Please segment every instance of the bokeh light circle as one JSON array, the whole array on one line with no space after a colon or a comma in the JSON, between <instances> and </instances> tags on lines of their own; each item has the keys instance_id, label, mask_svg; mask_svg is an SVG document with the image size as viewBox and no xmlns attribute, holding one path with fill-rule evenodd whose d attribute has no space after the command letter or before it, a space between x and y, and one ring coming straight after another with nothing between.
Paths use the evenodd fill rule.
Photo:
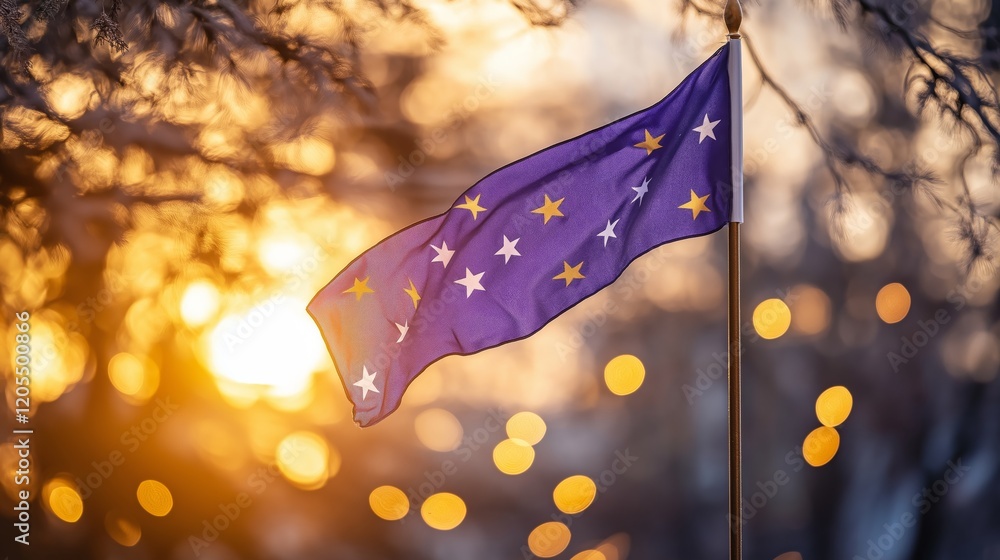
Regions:
<instances>
[{"instance_id":1,"label":"bokeh light circle","mask_svg":"<svg viewBox=\"0 0 1000 560\"><path fill-rule=\"evenodd\" d=\"M138 543L141 537L141 529L137 524L113 512L108 512L105 518L105 528L109 535L119 544L126 547L131 547Z\"/></svg>"},{"instance_id":2,"label":"bokeh light circle","mask_svg":"<svg viewBox=\"0 0 1000 560\"><path fill-rule=\"evenodd\" d=\"M369 501L372 511L379 517L385 520L392 521L401 519L407 515L409 511L409 502L403 491L393 486L384 485L377 488L372 491L369 497Z\"/></svg>"},{"instance_id":3,"label":"bokeh light circle","mask_svg":"<svg viewBox=\"0 0 1000 560\"><path fill-rule=\"evenodd\" d=\"M467 511L464 501L455 494L447 493L438 493L432 495L425 500L421 506L421 515L426 524L432 528L444 531L453 529L459 525L465 518Z\"/></svg>"},{"instance_id":4,"label":"bokeh light circle","mask_svg":"<svg viewBox=\"0 0 1000 560\"><path fill-rule=\"evenodd\" d=\"M792 301L796 310L791 319L791 328L798 333L809 336L820 334L828 328L831 321L832 305L829 298L824 291L812 285L803 284L795 287L789 292L789 301Z\"/></svg>"},{"instance_id":5,"label":"bokeh light circle","mask_svg":"<svg viewBox=\"0 0 1000 560\"><path fill-rule=\"evenodd\" d=\"M519 439L533 446L539 443L545 435L547 428L543 419L538 415L532 412L525 411L514 414L509 420L506 425L506 431L509 438L515 439Z\"/></svg>"},{"instance_id":6,"label":"bokeh light circle","mask_svg":"<svg viewBox=\"0 0 1000 560\"><path fill-rule=\"evenodd\" d=\"M567 478L560 482L553 491L553 500L559 510L567 514L577 514L583 511L592 504L596 496L597 490L596 484L588 477L581 475L575 475Z\"/></svg>"},{"instance_id":7,"label":"bokeh light circle","mask_svg":"<svg viewBox=\"0 0 1000 560\"><path fill-rule=\"evenodd\" d=\"M450 452L458 448L461 443L464 432L461 423L453 414L446 410L438 408L432 408L421 412L414 420L414 427L419 441L430 450L441 452Z\"/></svg>"},{"instance_id":8,"label":"bokeh light circle","mask_svg":"<svg viewBox=\"0 0 1000 560\"><path fill-rule=\"evenodd\" d=\"M876 297L876 310L880 318L885 322L889 324L894 324L904 319L908 313L911 305L911 298L907 289L901 283L890 283L881 288Z\"/></svg>"},{"instance_id":9,"label":"bokeh light circle","mask_svg":"<svg viewBox=\"0 0 1000 560\"><path fill-rule=\"evenodd\" d=\"M626 354L618 356L609 361L605 368L604 376L606 384L610 391L616 395L623 396L635 392L643 382L645 374L645 368L641 360L635 356Z\"/></svg>"},{"instance_id":10,"label":"bokeh light circle","mask_svg":"<svg viewBox=\"0 0 1000 560\"><path fill-rule=\"evenodd\" d=\"M546 522L535 528L530 534L528 538L528 546L532 553L541 558L548 558L556 556L563 552L568 546L571 539L571 533L569 529L565 524L558 522Z\"/></svg>"},{"instance_id":11,"label":"bokeh light circle","mask_svg":"<svg viewBox=\"0 0 1000 560\"><path fill-rule=\"evenodd\" d=\"M142 508L152 515L161 517L165 516L171 511L173 504L172 496L168 488L161 482L154 480L145 480L139 484L136 494L139 502Z\"/></svg>"},{"instance_id":12,"label":"bokeh light circle","mask_svg":"<svg viewBox=\"0 0 1000 560\"><path fill-rule=\"evenodd\" d=\"M770 298L760 303L755 309L753 313L753 324L755 329L759 336L769 340L778 338L786 333L791 324L791 311L785 302L780 299L774 298Z\"/></svg>"},{"instance_id":13,"label":"bokeh light circle","mask_svg":"<svg viewBox=\"0 0 1000 560\"><path fill-rule=\"evenodd\" d=\"M498 443L493 452L493 457L495 465L502 473L510 475L518 475L528 470L534 461L535 453L533 447L523 440L510 438L502 441Z\"/></svg>"},{"instance_id":14,"label":"bokeh light circle","mask_svg":"<svg viewBox=\"0 0 1000 560\"><path fill-rule=\"evenodd\" d=\"M823 426L812 431L805 439L803 445L803 455L807 463L814 467L819 467L824 465L831 461L838 451L840 443L840 437L838 431L831 427Z\"/></svg>"},{"instance_id":15,"label":"bokeh light circle","mask_svg":"<svg viewBox=\"0 0 1000 560\"><path fill-rule=\"evenodd\" d=\"M84 506L81 496L75 484L67 479L61 478L55 478L45 485L43 492L47 505L54 515L61 520L73 524L81 518Z\"/></svg>"},{"instance_id":16,"label":"bokeh light circle","mask_svg":"<svg viewBox=\"0 0 1000 560\"><path fill-rule=\"evenodd\" d=\"M608 560L604 553L598 550L594 549L588 549L590 550L585 550L578 553L571 558L571 560Z\"/></svg>"},{"instance_id":17,"label":"bokeh light circle","mask_svg":"<svg viewBox=\"0 0 1000 560\"><path fill-rule=\"evenodd\" d=\"M332 455L330 447L322 437L314 433L306 431L299 431L288 435L279 443L276 456L278 468L286 478L295 485L305 489L316 489L323 486L331 474L331 459ZM340 454L336 454L336 468L339 469Z\"/></svg>"},{"instance_id":18,"label":"bokeh light circle","mask_svg":"<svg viewBox=\"0 0 1000 560\"><path fill-rule=\"evenodd\" d=\"M849 390L843 386L835 386L824 391L817 399L815 406L817 417L822 425L833 428L840 425L847 419L851 412L853 405L853 399Z\"/></svg>"}]
</instances>

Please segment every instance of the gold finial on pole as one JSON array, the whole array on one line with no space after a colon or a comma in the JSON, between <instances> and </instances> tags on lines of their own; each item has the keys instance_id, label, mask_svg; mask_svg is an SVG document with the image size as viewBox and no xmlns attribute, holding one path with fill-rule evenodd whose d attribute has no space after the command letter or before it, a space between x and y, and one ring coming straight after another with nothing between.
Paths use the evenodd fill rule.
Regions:
<instances>
[{"instance_id":1,"label":"gold finial on pole","mask_svg":"<svg viewBox=\"0 0 1000 560\"><path fill-rule=\"evenodd\" d=\"M743 17L741 5L739 0L727 0L727 1L724 11L724 18L730 37L739 38L741 33L739 33Z\"/></svg>"}]
</instances>

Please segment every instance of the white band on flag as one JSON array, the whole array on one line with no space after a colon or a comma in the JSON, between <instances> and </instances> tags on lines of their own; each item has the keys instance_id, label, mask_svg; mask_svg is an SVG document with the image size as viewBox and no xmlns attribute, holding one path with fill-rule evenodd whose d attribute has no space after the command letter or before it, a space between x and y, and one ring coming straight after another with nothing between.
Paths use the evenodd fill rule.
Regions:
<instances>
[{"instance_id":1,"label":"white band on flag","mask_svg":"<svg viewBox=\"0 0 1000 560\"><path fill-rule=\"evenodd\" d=\"M730 49L728 65L731 103L731 119L732 123L731 138L731 150L732 158L731 181L733 190L731 222L744 222L743 213L743 114L742 91L742 62L741 41L738 35L736 37L730 36L729 41Z\"/></svg>"}]
</instances>

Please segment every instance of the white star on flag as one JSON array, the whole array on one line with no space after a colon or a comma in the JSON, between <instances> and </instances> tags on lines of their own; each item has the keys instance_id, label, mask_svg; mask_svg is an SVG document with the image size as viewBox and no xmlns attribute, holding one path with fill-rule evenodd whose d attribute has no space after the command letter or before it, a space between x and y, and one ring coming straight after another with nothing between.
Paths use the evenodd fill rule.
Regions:
<instances>
[{"instance_id":1,"label":"white star on flag","mask_svg":"<svg viewBox=\"0 0 1000 560\"><path fill-rule=\"evenodd\" d=\"M606 247L609 238L617 238L616 234L614 233L614 229L620 220L616 220L613 224L609 219L607 225L603 232L597 235L598 237L602 237L604 242L604 246Z\"/></svg>"},{"instance_id":2,"label":"white star on flag","mask_svg":"<svg viewBox=\"0 0 1000 560\"><path fill-rule=\"evenodd\" d=\"M642 185L638 187L632 187L633 190L637 192L637 194L631 202L633 203L638 200L641 206L643 197L648 191L648 186L650 182L649 178L644 178Z\"/></svg>"},{"instance_id":3,"label":"white star on flag","mask_svg":"<svg viewBox=\"0 0 1000 560\"><path fill-rule=\"evenodd\" d=\"M456 283L465 286L467 291L467 298L471 297L472 293L477 290L481 291L485 291L485 288L481 285L481 280L485 272L481 272L477 274L473 274L470 269L466 268L466 275L464 278L453 281Z\"/></svg>"},{"instance_id":4,"label":"white star on flag","mask_svg":"<svg viewBox=\"0 0 1000 560\"><path fill-rule=\"evenodd\" d=\"M400 335L396 343L401 343L405 337L409 329L408 324L408 320L402 325L398 323L395 323L396 327L400 330Z\"/></svg>"},{"instance_id":5,"label":"white star on flag","mask_svg":"<svg viewBox=\"0 0 1000 560\"><path fill-rule=\"evenodd\" d=\"M716 136L714 134L714 129L722 120L710 121L710 119L706 113L702 125L693 129L693 131L700 133L699 144L707 137L716 140Z\"/></svg>"},{"instance_id":6,"label":"white star on flag","mask_svg":"<svg viewBox=\"0 0 1000 560\"><path fill-rule=\"evenodd\" d=\"M455 252L454 250L449 250L446 242L442 242L441 247L438 247L431 244L431 247L437 252L437 256L430 262L441 262L445 268L447 267Z\"/></svg>"},{"instance_id":7,"label":"white star on flag","mask_svg":"<svg viewBox=\"0 0 1000 560\"><path fill-rule=\"evenodd\" d=\"M503 247L494 254L497 255L503 255L505 258L505 264L508 263L511 256L522 256L517 250L516 245L520 239L519 237L511 242L504 234L503 239Z\"/></svg>"},{"instance_id":8,"label":"white star on flag","mask_svg":"<svg viewBox=\"0 0 1000 560\"><path fill-rule=\"evenodd\" d=\"M354 386L359 387L363 390L362 400L365 400L369 391L372 391L376 393L381 393L374 385L374 379L378 372L369 373L365 365L363 367L363 372L361 380L353 384Z\"/></svg>"}]
</instances>

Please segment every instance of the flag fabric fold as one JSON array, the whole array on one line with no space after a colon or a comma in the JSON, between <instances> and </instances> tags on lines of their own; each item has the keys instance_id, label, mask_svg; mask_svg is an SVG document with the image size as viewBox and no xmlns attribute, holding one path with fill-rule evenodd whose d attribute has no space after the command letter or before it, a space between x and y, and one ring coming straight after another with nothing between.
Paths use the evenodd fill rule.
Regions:
<instances>
[{"instance_id":1,"label":"flag fabric fold","mask_svg":"<svg viewBox=\"0 0 1000 560\"><path fill-rule=\"evenodd\" d=\"M354 409L354 421L365 427L380 421L399 406L407 386L429 365L448 354L469 354L526 337L574 305L615 281L633 259L664 243L715 232L729 222L732 212L730 87L727 65L730 48L724 45L659 103L612 123L550 147L496 170L472 186L444 213L396 232L355 259L314 297L307 309L320 329Z\"/></svg>"}]
</instances>

